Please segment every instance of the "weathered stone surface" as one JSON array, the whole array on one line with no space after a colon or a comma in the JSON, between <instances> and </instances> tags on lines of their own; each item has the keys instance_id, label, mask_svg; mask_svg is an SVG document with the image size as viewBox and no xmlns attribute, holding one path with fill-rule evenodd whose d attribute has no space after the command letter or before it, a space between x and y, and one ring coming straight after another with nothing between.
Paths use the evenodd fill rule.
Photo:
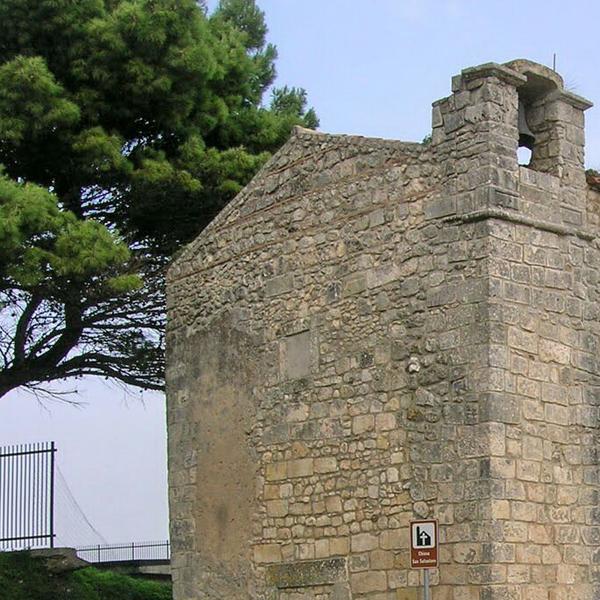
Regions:
<instances>
[{"instance_id":1,"label":"weathered stone surface","mask_svg":"<svg viewBox=\"0 0 600 600\"><path fill-rule=\"evenodd\" d=\"M346 579L346 560L341 558L334 559L330 559L301 562L279 565L274 565L267 568L266 575L267 582L278 588L296 588L330 584Z\"/></svg>"},{"instance_id":2,"label":"weathered stone surface","mask_svg":"<svg viewBox=\"0 0 600 600\"><path fill-rule=\"evenodd\" d=\"M89 567L90 563L78 557L77 552L74 548L52 548L50 549L34 549L29 551L32 557L38 559L43 560L48 571L52 573L56 573L60 574L73 571L84 568Z\"/></svg>"},{"instance_id":3,"label":"weathered stone surface","mask_svg":"<svg viewBox=\"0 0 600 600\"><path fill-rule=\"evenodd\" d=\"M599 409L600 401L600 194L586 187L583 164L583 100L564 91L560 77L539 64L519 61L470 69L453 79L451 96L434 103L432 143L425 145L298 131L200 237L188 247L169 271L168 372L169 475L175 600L259 599L280 600L417 599L421 573L408 569L409 521L421 516L440 519L441 566L432 572L433 597L446 600L596 600L599 591L600 523ZM527 167L517 165L519 105L536 137L531 162Z\"/></svg>"}]
</instances>

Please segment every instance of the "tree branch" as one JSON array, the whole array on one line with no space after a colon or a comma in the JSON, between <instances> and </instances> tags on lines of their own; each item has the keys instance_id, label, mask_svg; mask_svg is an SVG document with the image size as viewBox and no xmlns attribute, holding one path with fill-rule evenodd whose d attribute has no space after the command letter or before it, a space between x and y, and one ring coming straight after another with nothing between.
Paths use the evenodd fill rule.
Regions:
<instances>
[{"instance_id":1,"label":"tree branch","mask_svg":"<svg viewBox=\"0 0 600 600\"><path fill-rule=\"evenodd\" d=\"M17 365L21 364L25 359L25 348L27 340L29 328L33 315L40 305L42 301L41 296L33 295L27 304L20 317L17 324L14 337L14 364Z\"/></svg>"}]
</instances>

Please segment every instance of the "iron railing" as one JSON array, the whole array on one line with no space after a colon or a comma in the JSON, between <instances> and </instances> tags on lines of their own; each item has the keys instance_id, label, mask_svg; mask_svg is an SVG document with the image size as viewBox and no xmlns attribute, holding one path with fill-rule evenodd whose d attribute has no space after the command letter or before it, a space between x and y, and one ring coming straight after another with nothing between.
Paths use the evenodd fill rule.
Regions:
<instances>
[{"instance_id":1,"label":"iron railing","mask_svg":"<svg viewBox=\"0 0 600 600\"><path fill-rule=\"evenodd\" d=\"M28 548L54 546L55 533L54 528L55 446L54 442L39 443L0 447L0 550L19 550Z\"/></svg>"},{"instance_id":2,"label":"iron railing","mask_svg":"<svg viewBox=\"0 0 600 600\"><path fill-rule=\"evenodd\" d=\"M95 545L83 547L79 547L76 549L78 557L88 562L97 563L122 562L148 561L159 560L161 561L170 560L170 541L158 541L156 542L136 542L120 544L106 545Z\"/></svg>"}]
</instances>

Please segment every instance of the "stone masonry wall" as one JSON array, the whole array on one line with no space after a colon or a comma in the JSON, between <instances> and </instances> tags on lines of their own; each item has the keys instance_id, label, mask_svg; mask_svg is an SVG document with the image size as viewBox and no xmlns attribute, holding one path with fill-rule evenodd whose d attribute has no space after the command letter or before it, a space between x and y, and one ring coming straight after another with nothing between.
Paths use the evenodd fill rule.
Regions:
<instances>
[{"instance_id":1,"label":"stone masonry wall","mask_svg":"<svg viewBox=\"0 0 600 600\"><path fill-rule=\"evenodd\" d=\"M431 146L345 136L333 136L300 130L169 270L168 407L171 524L175 599L417 600L421 573L409 568L408 521L432 516L440 521L441 566L433 572L434 600L571 600L599 598L595 585L600 542L597 451L598 417L598 240L598 197L586 191L579 150L548 157L546 174L516 165L518 89L527 84L530 62L488 66L464 71L453 83L453 95L434 105ZM584 126L576 98L562 96L542 105L563 120L546 127L563 146L583 140L579 134L561 135Z\"/></svg>"},{"instance_id":2,"label":"stone masonry wall","mask_svg":"<svg viewBox=\"0 0 600 600\"><path fill-rule=\"evenodd\" d=\"M573 226L559 217L562 208L571 219L573 207L566 206L570 190L565 195L557 178L521 169L520 196L523 203L544 201L545 209L556 215L553 221L539 221L535 224L495 221L490 233L496 249L490 265L493 380L496 419L505 427L506 453L496 465L497 477L504 483L493 504L493 515L503 526L496 577L506 583L503 594L510 598L554 599L599 598L597 569L600 532L598 517L598 315L597 240L583 224ZM584 210L580 213L584 222L588 212ZM563 228L554 226L561 219ZM586 198L584 189L578 198Z\"/></svg>"}]
</instances>

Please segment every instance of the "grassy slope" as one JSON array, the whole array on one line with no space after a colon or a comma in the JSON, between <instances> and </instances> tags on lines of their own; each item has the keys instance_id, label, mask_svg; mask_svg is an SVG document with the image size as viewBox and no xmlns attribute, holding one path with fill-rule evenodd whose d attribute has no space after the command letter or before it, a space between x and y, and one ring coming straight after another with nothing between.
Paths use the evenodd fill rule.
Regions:
<instances>
[{"instance_id":1,"label":"grassy slope","mask_svg":"<svg viewBox=\"0 0 600 600\"><path fill-rule=\"evenodd\" d=\"M59 575L48 573L42 560L31 558L27 552L21 553L0 553L0 600L171 600L171 586L168 584L138 579L114 573L88 568L74 572Z\"/></svg>"}]
</instances>

